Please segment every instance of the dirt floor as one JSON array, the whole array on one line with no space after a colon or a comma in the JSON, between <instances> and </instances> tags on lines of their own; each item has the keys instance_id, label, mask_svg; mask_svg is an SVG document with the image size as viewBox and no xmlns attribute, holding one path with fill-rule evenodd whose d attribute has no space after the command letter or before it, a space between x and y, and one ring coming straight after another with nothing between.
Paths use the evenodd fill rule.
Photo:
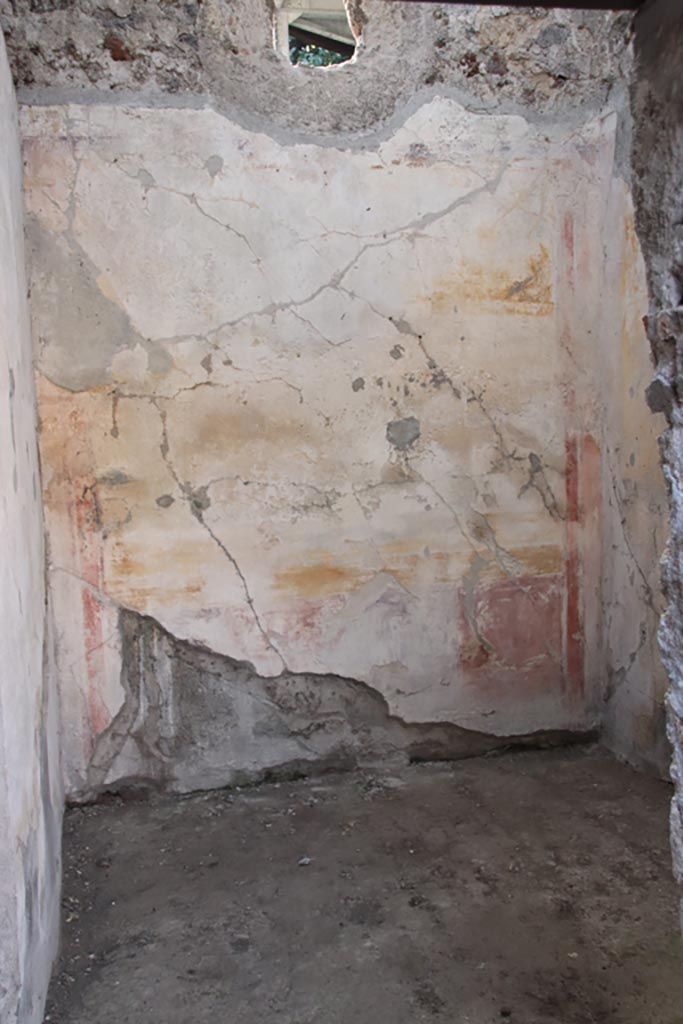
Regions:
<instances>
[{"instance_id":1,"label":"dirt floor","mask_svg":"<svg viewBox=\"0 0 683 1024\"><path fill-rule=\"evenodd\" d=\"M676 892L671 878L667 831L669 785L634 773L599 750L570 750L517 753L444 765L415 766L395 774L350 774L143 803L119 801L69 811L66 818L63 956L52 986L46 1019L54 1024L403 1024L425 1021L482 1024L683 1024L683 947L677 935Z\"/></svg>"}]
</instances>

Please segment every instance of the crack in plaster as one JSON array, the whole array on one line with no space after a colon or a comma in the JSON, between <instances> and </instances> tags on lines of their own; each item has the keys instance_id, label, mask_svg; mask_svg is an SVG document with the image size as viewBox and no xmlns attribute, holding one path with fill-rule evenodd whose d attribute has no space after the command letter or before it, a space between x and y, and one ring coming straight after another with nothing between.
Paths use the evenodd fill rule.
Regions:
<instances>
[{"instance_id":1,"label":"crack in plaster","mask_svg":"<svg viewBox=\"0 0 683 1024\"><path fill-rule=\"evenodd\" d=\"M192 487L190 483L181 481L176 471L171 458L167 427L167 413L159 405L157 399L149 399L160 415L162 431L162 439L159 447L163 459L172 477L179 489L193 516L209 535L233 568L240 581L246 602L249 607L258 630L268 648L276 654L280 661L283 671L287 669L284 657L269 635L263 625L256 607L245 576L237 560L204 518L203 509L197 499L197 489Z\"/></svg>"},{"instance_id":2,"label":"crack in plaster","mask_svg":"<svg viewBox=\"0 0 683 1024\"><path fill-rule=\"evenodd\" d=\"M547 479L544 466L540 457L534 452L529 452L529 479L519 492L520 497L530 489L534 489L540 496L546 510L553 519L562 520L567 518L559 509L554 494Z\"/></svg>"},{"instance_id":3,"label":"crack in plaster","mask_svg":"<svg viewBox=\"0 0 683 1024\"><path fill-rule=\"evenodd\" d=\"M202 335L208 340L221 331L260 316L273 316L279 312L290 311L312 327L330 347L337 348L344 345L345 341L335 343L329 339L316 327L295 311L313 301L326 290L339 288L344 279L367 251L386 247L404 239L406 235L416 234L478 198L483 193L495 194L509 165L513 161L512 157L502 163L495 175L485 181L482 185L455 199L439 210L423 214L387 232L378 232L368 237L374 239L381 235L380 239L363 243L356 254L326 280L302 298L269 303L257 309L248 311L235 318L228 319L209 329ZM155 339L158 344L194 339L195 333ZM215 220L196 204L192 203L197 209L211 220ZM139 182L136 177L122 170L126 176ZM178 192L185 198L197 195ZM230 225L215 221L228 230ZM360 240L363 236L354 235ZM161 189L165 187L156 185Z\"/></svg>"}]
</instances>

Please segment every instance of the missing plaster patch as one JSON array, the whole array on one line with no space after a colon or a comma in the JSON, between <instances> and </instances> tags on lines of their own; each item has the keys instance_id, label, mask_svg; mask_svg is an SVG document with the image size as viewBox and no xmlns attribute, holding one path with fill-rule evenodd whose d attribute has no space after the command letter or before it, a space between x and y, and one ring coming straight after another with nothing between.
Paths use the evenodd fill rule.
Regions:
<instances>
[{"instance_id":1,"label":"missing plaster patch","mask_svg":"<svg viewBox=\"0 0 683 1024\"><path fill-rule=\"evenodd\" d=\"M281 0L276 5L274 13L274 43L276 51L287 57L292 64L310 67L328 67L348 62L355 55L357 39L352 26L344 0Z\"/></svg>"},{"instance_id":2,"label":"missing plaster patch","mask_svg":"<svg viewBox=\"0 0 683 1024\"><path fill-rule=\"evenodd\" d=\"M400 450L405 450L412 446L420 436L420 426L419 422L415 417L411 416L406 418L392 421L387 425L386 436L388 441L396 448Z\"/></svg>"},{"instance_id":3,"label":"missing plaster patch","mask_svg":"<svg viewBox=\"0 0 683 1024\"><path fill-rule=\"evenodd\" d=\"M348 677L284 671L277 676L261 677L252 666L172 635L153 619L122 608L119 619L123 703L112 721L98 736L84 776L69 797L78 802L95 799L104 792L132 793L154 789L183 793L258 782L351 769L379 762L453 760L516 746L541 746L595 737L591 734L551 732L504 736L470 729L452 722L408 722L393 714L384 696L364 682Z\"/></svg>"}]
</instances>

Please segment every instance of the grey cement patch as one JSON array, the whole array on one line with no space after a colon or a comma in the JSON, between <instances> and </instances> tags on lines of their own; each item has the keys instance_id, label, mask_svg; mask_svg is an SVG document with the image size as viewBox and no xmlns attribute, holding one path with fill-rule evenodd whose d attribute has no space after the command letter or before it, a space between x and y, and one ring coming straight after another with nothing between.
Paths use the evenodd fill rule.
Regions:
<instances>
[{"instance_id":1,"label":"grey cement patch","mask_svg":"<svg viewBox=\"0 0 683 1024\"><path fill-rule=\"evenodd\" d=\"M588 739L591 733L554 731L503 737L440 722L408 723L390 714L385 698L365 684L337 676L286 672L270 679L259 676L253 667L176 638L152 619L127 610L120 613L122 648L121 683L126 696L118 715L99 737L84 781L71 794L72 800L89 800L104 792L134 789L185 792L252 783L268 778L349 769L378 762L398 763L459 759L513 746L540 746Z\"/></svg>"},{"instance_id":2,"label":"grey cement patch","mask_svg":"<svg viewBox=\"0 0 683 1024\"><path fill-rule=\"evenodd\" d=\"M439 766L434 765L265 785L245 790L139 803L119 800L69 811L66 821L63 957L53 982L47 1020L52 1024L213 1024L217 1021L346 1024L445 1022L457 1024L678 1024L683 984L666 830L667 784L637 775L601 753L554 751L515 754Z\"/></svg>"},{"instance_id":3,"label":"grey cement patch","mask_svg":"<svg viewBox=\"0 0 683 1024\"><path fill-rule=\"evenodd\" d=\"M396 448L400 450L405 450L409 448L417 441L420 436L420 425L418 420L413 415L406 418L390 422L387 426L386 435L389 442Z\"/></svg>"},{"instance_id":4,"label":"grey cement patch","mask_svg":"<svg viewBox=\"0 0 683 1024\"><path fill-rule=\"evenodd\" d=\"M111 358L119 351L139 345L146 350L151 372L163 373L170 367L170 358L164 350L138 333L121 307L103 294L96 282L96 271L85 254L65 237L58 240L42 228L34 218L28 218L26 225L27 246L31 259L31 287L41 298L33 307L34 342L41 352L41 372L55 384L76 391L109 383Z\"/></svg>"}]
</instances>

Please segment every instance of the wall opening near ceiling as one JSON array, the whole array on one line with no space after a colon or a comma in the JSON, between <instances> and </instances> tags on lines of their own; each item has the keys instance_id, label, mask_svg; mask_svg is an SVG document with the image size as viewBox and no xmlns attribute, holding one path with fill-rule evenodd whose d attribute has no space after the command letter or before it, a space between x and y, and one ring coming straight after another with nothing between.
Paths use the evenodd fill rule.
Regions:
<instances>
[{"instance_id":1,"label":"wall opening near ceiling","mask_svg":"<svg viewBox=\"0 0 683 1024\"><path fill-rule=\"evenodd\" d=\"M274 12L274 43L277 51L288 58L291 64L312 67L329 67L348 62L355 54L357 40L350 22L344 0L281 0Z\"/></svg>"}]
</instances>

